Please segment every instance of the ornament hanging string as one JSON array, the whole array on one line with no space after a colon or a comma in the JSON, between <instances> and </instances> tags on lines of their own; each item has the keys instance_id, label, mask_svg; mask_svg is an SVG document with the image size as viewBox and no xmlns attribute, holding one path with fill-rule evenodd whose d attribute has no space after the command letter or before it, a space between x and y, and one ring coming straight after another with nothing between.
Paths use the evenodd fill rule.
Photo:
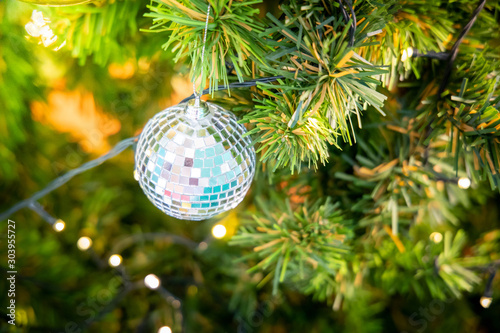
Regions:
<instances>
[{"instance_id":1,"label":"ornament hanging string","mask_svg":"<svg viewBox=\"0 0 500 333\"><path fill-rule=\"evenodd\" d=\"M209 20L211 7L210 3L208 3L205 25L203 40L202 44L201 63L201 77L202 83L201 83L203 86L204 68L204 61L205 55L206 41L208 28L208 24ZM197 92L196 85L196 79L193 78L193 94L196 99L199 100L202 95ZM193 68L195 69L196 64Z\"/></svg>"}]
</instances>

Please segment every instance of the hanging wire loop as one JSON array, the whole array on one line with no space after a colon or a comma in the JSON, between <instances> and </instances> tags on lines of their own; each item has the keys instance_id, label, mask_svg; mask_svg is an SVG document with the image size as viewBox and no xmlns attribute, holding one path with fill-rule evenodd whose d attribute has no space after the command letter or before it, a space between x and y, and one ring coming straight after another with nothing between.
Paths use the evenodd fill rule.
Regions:
<instances>
[{"instance_id":1,"label":"hanging wire loop","mask_svg":"<svg viewBox=\"0 0 500 333\"><path fill-rule=\"evenodd\" d=\"M208 3L205 25L203 40L202 44L201 63L201 80L203 80L204 74L204 61L205 55L206 41L208 28L208 24L210 16L211 5ZM201 95L197 90L196 85L196 80L197 79L193 78L193 93L196 99L199 99ZM202 85L201 89L203 89L203 82Z\"/></svg>"}]
</instances>

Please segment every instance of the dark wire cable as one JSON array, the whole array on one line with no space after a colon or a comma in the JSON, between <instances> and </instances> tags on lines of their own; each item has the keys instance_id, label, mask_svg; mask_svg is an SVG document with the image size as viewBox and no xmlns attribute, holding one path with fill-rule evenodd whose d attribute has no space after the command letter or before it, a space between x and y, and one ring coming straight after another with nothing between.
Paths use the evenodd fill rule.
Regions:
<instances>
[{"instance_id":1,"label":"dark wire cable","mask_svg":"<svg viewBox=\"0 0 500 333\"><path fill-rule=\"evenodd\" d=\"M246 88L250 87L255 86L259 83L268 83L276 81L280 79L284 79L284 76L275 76L271 77L268 77L250 80L249 81L239 82L232 83L226 86L227 85L219 85L215 91L225 90L229 89L238 88ZM193 93L192 95L182 100L180 103L184 103L196 97ZM205 95L210 93L210 89L206 88L201 94L201 95Z\"/></svg>"},{"instance_id":2,"label":"dark wire cable","mask_svg":"<svg viewBox=\"0 0 500 333\"><path fill-rule=\"evenodd\" d=\"M493 295L493 290L492 285L493 287L493 281L495 277L496 273L495 268L493 265L490 269L491 273L487 281L485 289L483 296L486 297L492 297Z\"/></svg>"},{"instance_id":3,"label":"dark wire cable","mask_svg":"<svg viewBox=\"0 0 500 333\"><path fill-rule=\"evenodd\" d=\"M36 213L41 217L48 223L51 225L53 225L56 223L57 219L52 216L47 212L45 210L39 203L35 201L29 204L28 207L29 208Z\"/></svg>"},{"instance_id":4,"label":"dark wire cable","mask_svg":"<svg viewBox=\"0 0 500 333\"><path fill-rule=\"evenodd\" d=\"M416 58L420 57L425 58L436 59L440 60L445 61L449 59L449 53L447 52L438 52L430 51L426 53L420 53L417 49L413 49L413 53L412 57Z\"/></svg>"},{"instance_id":5,"label":"dark wire cable","mask_svg":"<svg viewBox=\"0 0 500 333\"><path fill-rule=\"evenodd\" d=\"M449 54L448 64L447 65L443 79L439 87L438 94L438 99L446 88L450 79L453 67L453 64L458 54L458 50L460 45L463 41L465 37L472 27L476 20L479 14L486 4L486 0L482 0L474 11L470 20L464 27L453 46Z\"/></svg>"},{"instance_id":6,"label":"dark wire cable","mask_svg":"<svg viewBox=\"0 0 500 333\"><path fill-rule=\"evenodd\" d=\"M350 0L345 0L346 3L351 13L352 19L352 21L350 29L350 36L349 47L353 47L354 45L355 38L355 34L357 22L355 14L352 6L350 2ZM351 20L350 19L346 11L342 0L337 0L338 3L344 17L347 23Z\"/></svg>"}]
</instances>

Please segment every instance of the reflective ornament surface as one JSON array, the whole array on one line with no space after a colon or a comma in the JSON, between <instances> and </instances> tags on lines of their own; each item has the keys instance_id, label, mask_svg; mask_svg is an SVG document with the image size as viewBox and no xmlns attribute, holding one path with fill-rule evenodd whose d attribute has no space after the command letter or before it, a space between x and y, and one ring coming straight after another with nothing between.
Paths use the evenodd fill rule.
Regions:
<instances>
[{"instance_id":1,"label":"reflective ornament surface","mask_svg":"<svg viewBox=\"0 0 500 333\"><path fill-rule=\"evenodd\" d=\"M82 4L90 2L94 0L20 0L20 1L36 5L53 6L66 6Z\"/></svg>"},{"instance_id":2,"label":"reflective ornament surface","mask_svg":"<svg viewBox=\"0 0 500 333\"><path fill-rule=\"evenodd\" d=\"M242 201L250 186L255 172L255 153L249 137L242 137L246 132L245 126L237 123L236 117L230 112L217 105L194 100L186 103L171 107L159 113L149 120L139 138L135 155L136 168L134 174L145 194L153 204L168 215L184 220L203 220L214 216L235 207Z\"/></svg>"}]
</instances>

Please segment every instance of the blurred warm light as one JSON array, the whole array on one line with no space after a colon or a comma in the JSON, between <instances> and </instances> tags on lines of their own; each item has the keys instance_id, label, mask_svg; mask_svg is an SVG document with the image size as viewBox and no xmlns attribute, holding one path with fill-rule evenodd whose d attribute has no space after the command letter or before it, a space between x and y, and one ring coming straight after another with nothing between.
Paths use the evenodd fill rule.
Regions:
<instances>
[{"instance_id":1,"label":"blurred warm light","mask_svg":"<svg viewBox=\"0 0 500 333\"><path fill-rule=\"evenodd\" d=\"M49 26L50 20L49 18L45 17L41 11L33 10L30 23L29 21L25 26L25 30L31 37L38 38L39 44L43 44L45 48L46 47L50 46L56 42L58 38ZM54 51L57 51L65 45L67 41L63 41L59 46L54 49ZM28 36L25 37L29 38Z\"/></svg>"},{"instance_id":2,"label":"blurred warm light","mask_svg":"<svg viewBox=\"0 0 500 333\"><path fill-rule=\"evenodd\" d=\"M193 89L192 83L187 76L174 75L171 79L170 83L173 90L170 96L170 101L168 101L168 104L171 105L177 104L186 97L186 92L191 93ZM199 87L199 79L197 82L197 87Z\"/></svg>"},{"instance_id":3,"label":"blurred warm light","mask_svg":"<svg viewBox=\"0 0 500 333\"><path fill-rule=\"evenodd\" d=\"M149 274L144 278L144 282L145 286L152 290L156 289L160 286L160 282L159 278L155 275L153 274Z\"/></svg>"},{"instance_id":4,"label":"blurred warm light","mask_svg":"<svg viewBox=\"0 0 500 333\"><path fill-rule=\"evenodd\" d=\"M161 327L158 331L158 333L172 333L172 332L171 328L167 326L165 326Z\"/></svg>"},{"instance_id":5,"label":"blurred warm light","mask_svg":"<svg viewBox=\"0 0 500 333\"><path fill-rule=\"evenodd\" d=\"M146 73L149 71L151 64L151 59L148 57L144 56L140 58L139 59L137 63L139 71Z\"/></svg>"},{"instance_id":6,"label":"blurred warm light","mask_svg":"<svg viewBox=\"0 0 500 333\"><path fill-rule=\"evenodd\" d=\"M139 174L137 170L134 170L134 174L133 172L134 176L134 179L137 181L139 181Z\"/></svg>"},{"instance_id":7,"label":"blurred warm light","mask_svg":"<svg viewBox=\"0 0 500 333\"><path fill-rule=\"evenodd\" d=\"M202 251L206 250L208 248L208 244L205 242L200 242L198 246L198 248Z\"/></svg>"},{"instance_id":8,"label":"blurred warm light","mask_svg":"<svg viewBox=\"0 0 500 333\"><path fill-rule=\"evenodd\" d=\"M492 302L492 297L490 297L482 296L480 300L480 303L483 308L489 308Z\"/></svg>"},{"instance_id":9,"label":"blurred warm light","mask_svg":"<svg viewBox=\"0 0 500 333\"><path fill-rule=\"evenodd\" d=\"M471 180L469 178L465 177L461 177L458 181L458 186L462 189L468 189L471 185Z\"/></svg>"},{"instance_id":10,"label":"blurred warm light","mask_svg":"<svg viewBox=\"0 0 500 333\"><path fill-rule=\"evenodd\" d=\"M111 147L107 140L108 137L119 132L121 125L120 121L105 113L97 107L93 95L87 92L77 91L70 92L57 89L49 93L47 99L47 103L36 101L32 102L31 107L33 119L51 127L60 132L70 133L73 139L77 141L85 152L91 153L102 154L108 151ZM68 160L74 160L78 158L78 151L67 153L72 155Z\"/></svg>"},{"instance_id":11,"label":"blurred warm light","mask_svg":"<svg viewBox=\"0 0 500 333\"><path fill-rule=\"evenodd\" d=\"M308 185L294 186L287 189L289 183L285 181L284 181L279 184L279 185L282 190L286 190L289 199L292 204L300 204L305 203L308 197L308 194L311 190L311 186Z\"/></svg>"},{"instance_id":12,"label":"blurred warm light","mask_svg":"<svg viewBox=\"0 0 500 333\"><path fill-rule=\"evenodd\" d=\"M110 255L109 261L109 265L113 267L116 267L120 265L122 261L122 257L120 255L116 254L115 254L111 256Z\"/></svg>"},{"instance_id":13,"label":"blurred warm light","mask_svg":"<svg viewBox=\"0 0 500 333\"><path fill-rule=\"evenodd\" d=\"M89 237L83 236L84 237L80 237L77 242L77 246L80 250L85 251L89 249L92 245L92 241Z\"/></svg>"},{"instance_id":14,"label":"blurred warm light","mask_svg":"<svg viewBox=\"0 0 500 333\"><path fill-rule=\"evenodd\" d=\"M131 61L127 61L127 62L123 64L119 64L113 63L109 65L108 70L109 73L112 78L125 80L133 77L135 73L136 69L134 63Z\"/></svg>"},{"instance_id":15,"label":"blurred warm light","mask_svg":"<svg viewBox=\"0 0 500 333\"><path fill-rule=\"evenodd\" d=\"M226 234L226 230L225 226L221 225L222 224L218 224L214 226L212 230L212 233L215 238L219 239L223 238Z\"/></svg>"},{"instance_id":16,"label":"blurred warm light","mask_svg":"<svg viewBox=\"0 0 500 333\"><path fill-rule=\"evenodd\" d=\"M54 230L58 232L60 232L64 230L65 228L65 222L60 219L58 219L53 225Z\"/></svg>"},{"instance_id":17,"label":"blurred warm light","mask_svg":"<svg viewBox=\"0 0 500 333\"><path fill-rule=\"evenodd\" d=\"M219 223L217 224L224 226L225 230L225 234L224 237L230 237L235 234L239 226L240 222L240 220L236 210L232 210L217 222Z\"/></svg>"},{"instance_id":18,"label":"blurred warm light","mask_svg":"<svg viewBox=\"0 0 500 333\"><path fill-rule=\"evenodd\" d=\"M180 308L181 304L182 303L178 300L174 300L173 302L172 300L172 306L177 309Z\"/></svg>"},{"instance_id":19,"label":"blurred warm light","mask_svg":"<svg viewBox=\"0 0 500 333\"><path fill-rule=\"evenodd\" d=\"M429 237L431 241L432 240L435 243L440 243L442 241L443 237L444 236L440 233L438 232L435 232L431 233Z\"/></svg>"},{"instance_id":20,"label":"blurred warm light","mask_svg":"<svg viewBox=\"0 0 500 333\"><path fill-rule=\"evenodd\" d=\"M433 170L439 173L441 173L443 171L441 167L442 166L436 165L434 165L433 168Z\"/></svg>"},{"instance_id":21,"label":"blurred warm light","mask_svg":"<svg viewBox=\"0 0 500 333\"><path fill-rule=\"evenodd\" d=\"M403 50L401 57L401 61L405 61L413 56L413 48L411 47L406 48L408 49Z\"/></svg>"}]
</instances>

